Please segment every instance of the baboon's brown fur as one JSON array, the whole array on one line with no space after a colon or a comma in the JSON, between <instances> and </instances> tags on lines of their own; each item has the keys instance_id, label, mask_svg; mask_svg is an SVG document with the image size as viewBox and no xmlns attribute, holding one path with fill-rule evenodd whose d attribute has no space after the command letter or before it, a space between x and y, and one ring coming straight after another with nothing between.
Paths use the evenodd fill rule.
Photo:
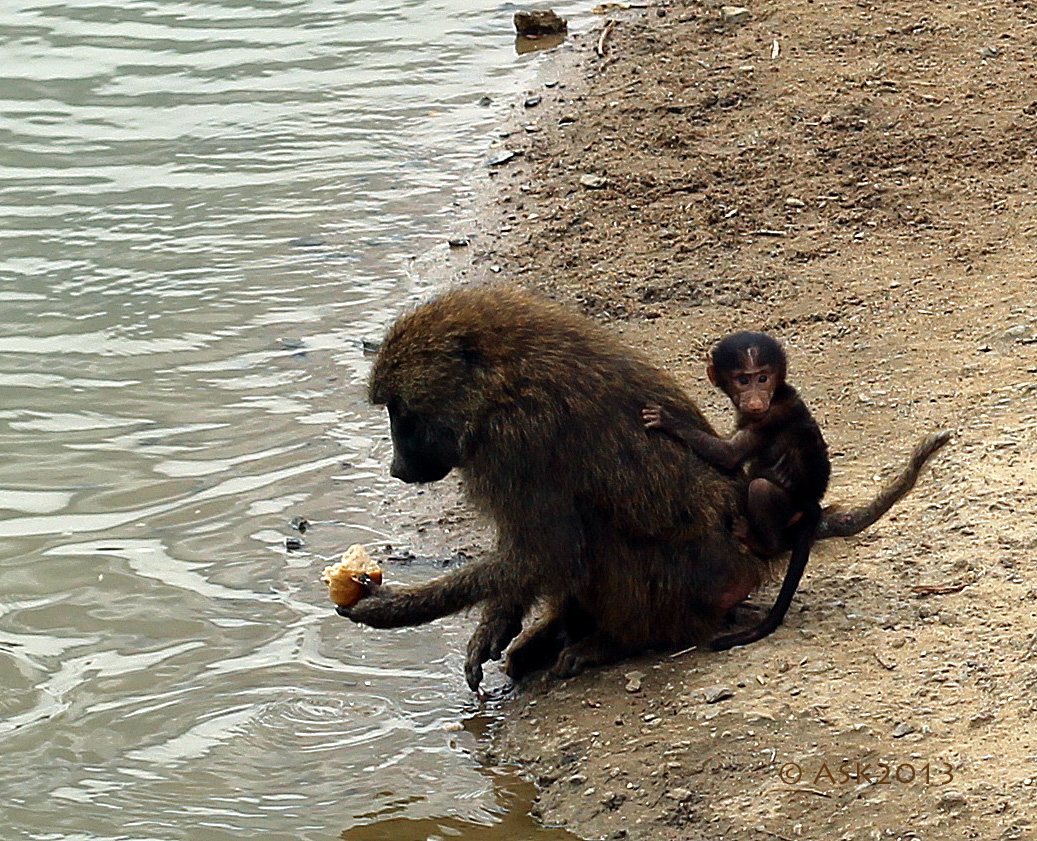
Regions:
<instances>
[{"instance_id":1,"label":"baboon's brown fur","mask_svg":"<svg viewBox=\"0 0 1037 841\"><path fill-rule=\"evenodd\" d=\"M382 588L350 611L351 619L381 626L415 624L481 602L488 602L487 621L509 626L487 634L513 633L530 606L542 599L553 618L577 606L584 635L566 662L565 672L651 647L683 646L707 638L721 621L717 595L734 582L758 583L764 569L731 535L730 526L743 494L734 480L688 454L687 449L664 436L645 434L640 413L645 401L657 401L703 429L711 427L675 381L590 320L514 288L461 287L452 290L398 320L384 341L370 380L371 401L429 414L459 436L459 464L468 497L494 519L500 535L496 553L426 584L413 587ZM471 653L497 655L507 641L487 640L488 651Z\"/></svg>"},{"instance_id":2,"label":"baboon's brown fur","mask_svg":"<svg viewBox=\"0 0 1037 841\"><path fill-rule=\"evenodd\" d=\"M522 633L509 652L509 673L515 676L550 665L561 675L650 648L683 647L709 638L721 622L731 593L746 593L766 576L766 566L733 537L731 527L745 493L742 476L721 473L667 436L645 434L640 413L646 402L663 405L684 423L711 429L699 410L673 379L591 320L514 287L456 287L399 319L387 335L370 377L370 399L389 408L396 454L393 470L408 481L431 481L456 466L470 500L490 515L499 530L496 551L422 585L376 587L353 608L339 611L356 621L384 628L418 624L482 603L483 616L469 644L466 674L475 689L485 660L498 658L516 635ZM941 433L923 440L903 474L866 507L839 513L826 508L818 537L855 533L875 520L910 488L926 460L949 439ZM437 467L424 477L407 466L428 451ZM522 631L528 611L539 602L544 618Z\"/></svg>"}]
</instances>

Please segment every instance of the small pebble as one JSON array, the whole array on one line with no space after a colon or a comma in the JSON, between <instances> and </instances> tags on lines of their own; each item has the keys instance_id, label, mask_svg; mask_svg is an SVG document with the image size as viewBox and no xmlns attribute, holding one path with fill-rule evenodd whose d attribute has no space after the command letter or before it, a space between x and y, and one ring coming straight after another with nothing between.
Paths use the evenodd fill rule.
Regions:
<instances>
[{"instance_id":1,"label":"small pebble","mask_svg":"<svg viewBox=\"0 0 1037 841\"><path fill-rule=\"evenodd\" d=\"M609 183L605 177L591 173L586 173L580 177L580 184L589 189L602 189Z\"/></svg>"},{"instance_id":2,"label":"small pebble","mask_svg":"<svg viewBox=\"0 0 1037 841\"><path fill-rule=\"evenodd\" d=\"M518 157L518 153L510 150L504 150L491 157L488 163L492 167L497 167L509 162Z\"/></svg>"},{"instance_id":3,"label":"small pebble","mask_svg":"<svg viewBox=\"0 0 1037 841\"><path fill-rule=\"evenodd\" d=\"M718 686L708 690L704 694L706 704L713 704L731 698L734 694L733 690L728 687Z\"/></svg>"},{"instance_id":4,"label":"small pebble","mask_svg":"<svg viewBox=\"0 0 1037 841\"><path fill-rule=\"evenodd\" d=\"M943 793L938 802L938 808L944 811L956 811L967 807L967 801L963 794L954 790Z\"/></svg>"}]
</instances>

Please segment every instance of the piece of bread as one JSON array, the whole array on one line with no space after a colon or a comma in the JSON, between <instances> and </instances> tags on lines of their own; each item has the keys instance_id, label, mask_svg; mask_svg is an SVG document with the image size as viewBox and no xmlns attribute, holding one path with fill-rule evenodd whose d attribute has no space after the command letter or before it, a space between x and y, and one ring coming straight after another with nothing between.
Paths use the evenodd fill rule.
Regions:
<instances>
[{"instance_id":1,"label":"piece of bread","mask_svg":"<svg viewBox=\"0 0 1037 841\"><path fill-rule=\"evenodd\" d=\"M338 563L328 566L322 571L321 579L328 587L331 600L337 605L343 607L350 607L358 602L366 593L366 588L358 579L361 574L366 574L378 585L382 580L382 571L360 544L355 544L346 551Z\"/></svg>"}]
</instances>

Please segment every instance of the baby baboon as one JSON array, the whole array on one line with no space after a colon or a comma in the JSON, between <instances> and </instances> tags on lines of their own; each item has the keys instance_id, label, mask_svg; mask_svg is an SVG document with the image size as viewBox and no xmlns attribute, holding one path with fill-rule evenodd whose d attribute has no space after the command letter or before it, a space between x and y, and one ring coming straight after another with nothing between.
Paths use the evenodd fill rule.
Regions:
<instances>
[{"instance_id":1,"label":"baby baboon","mask_svg":"<svg viewBox=\"0 0 1037 841\"><path fill-rule=\"evenodd\" d=\"M709 463L725 469L743 468L748 484L745 518L736 522L735 532L753 552L769 559L788 549L792 550L781 591L770 613L755 629L715 639L711 646L717 650L755 642L773 631L782 623L807 563L821 513L820 501L827 487L830 471L827 447L817 423L795 389L786 381L787 362L783 348L774 338L764 333L744 331L728 335L712 349L706 373L711 383L727 393L737 411L736 431L729 439L718 438L695 427L684 428L669 418L664 406L649 405L641 412L647 429L658 429L676 438Z\"/></svg>"},{"instance_id":2,"label":"baby baboon","mask_svg":"<svg viewBox=\"0 0 1037 841\"><path fill-rule=\"evenodd\" d=\"M699 410L671 378L588 319L513 287L458 287L401 317L388 333L371 373L370 399L388 408L394 452L391 474L407 482L433 482L458 468L469 499L494 519L499 538L494 552L427 583L409 586L370 586L366 598L339 613L376 628L421 624L480 603L483 616L469 643L465 672L470 686L477 688L485 661L499 658L517 635L508 655L508 672L513 678L546 666L563 676L646 649L684 646L709 638L731 606L764 578L766 566L731 533L746 486L692 455L677 441L646 437L639 414L646 401L663 405L680 424L712 431ZM929 452L885 499L873 502L866 516L876 518L917 475ZM838 528L851 534L860 517L855 510L841 515ZM543 618L523 631L526 614L539 602Z\"/></svg>"}]
</instances>

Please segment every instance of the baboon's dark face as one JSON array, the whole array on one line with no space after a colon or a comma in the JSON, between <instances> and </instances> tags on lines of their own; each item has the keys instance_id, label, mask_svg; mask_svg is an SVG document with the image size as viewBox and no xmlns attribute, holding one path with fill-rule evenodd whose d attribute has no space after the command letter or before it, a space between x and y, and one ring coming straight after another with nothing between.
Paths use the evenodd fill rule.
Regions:
<instances>
[{"instance_id":1,"label":"baboon's dark face","mask_svg":"<svg viewBox=\"0 0 1037 841\"><path fill-rule=\"evenodd\" d=\"M392 476L406 483L425 483L437 481L445 477L460 461L458 438L455 432L431 416L411 411L397 401L391 401L388 406L394 455L390 471Z\"/></svg>"}]
</instances>

